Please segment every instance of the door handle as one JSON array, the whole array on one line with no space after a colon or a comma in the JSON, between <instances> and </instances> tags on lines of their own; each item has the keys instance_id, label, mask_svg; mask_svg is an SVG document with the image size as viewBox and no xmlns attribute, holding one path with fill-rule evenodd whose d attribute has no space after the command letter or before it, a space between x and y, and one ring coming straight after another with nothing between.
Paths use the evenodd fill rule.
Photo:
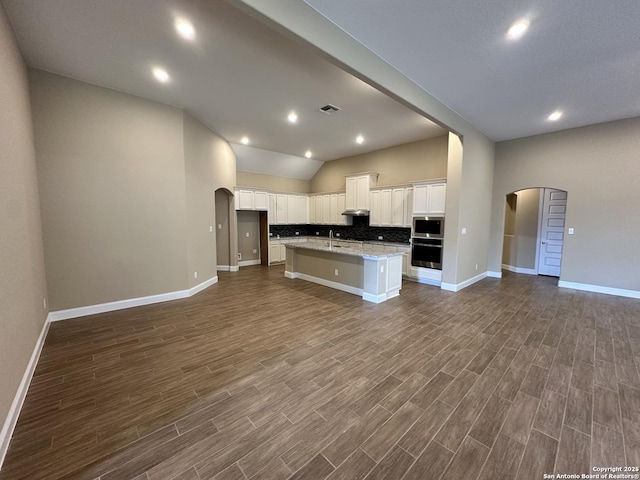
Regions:
<instances>
[{"instance_id":1,"label":"door handle","mask_svg":"<svg viewBox=\"0 0 640 480\"><path fill-rule=\"evenodd\" d=\"M541 242L542 244L546 244L546 242L544 241Z\"/></svg>"}]
</instances>

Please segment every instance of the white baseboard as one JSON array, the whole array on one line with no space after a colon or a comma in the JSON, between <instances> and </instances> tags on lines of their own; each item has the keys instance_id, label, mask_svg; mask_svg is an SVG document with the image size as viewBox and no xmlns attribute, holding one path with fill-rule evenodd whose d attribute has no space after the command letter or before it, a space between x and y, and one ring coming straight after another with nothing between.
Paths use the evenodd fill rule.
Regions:
<instances>
[{"instance_id":1,"label":"white baseboard","mask_svg":"<svg viewBox=\"0 0 640 480\"><path fill-rule=\"evenodd\" d=\"M216 269L218 270L216 271L230 271L230 268L232 268L228 265L217 265Z\"/></svg>"},{"instance_id":2,"label":"white baseboard","mask_svg":"<svg viewBox=\"0 0 640 480\"><path fill-rule=\"evenodd\" d=\"M238 262L238 266L240 267L256 265L260 265L262 260L258 259L257 260L253 260L241 261Z\"/></svg>"},{"instance_id":3,"label":"white baseboard","mask_svg":"<svg viewBox=\"0 0 640 480\"><path fill-rule=\"evenodd\" d=\"M605 294L626 297L631 298L640 299L640 291L623 289L601 286L597 285L577 283L560 280L558 283L559 287Z\"/></svg>"},{"instance_id":4,"label":"white baseboard","mask_svg":"<svg viewBox=\"0 0 640 480\"><path fill-rule=\"evenodd\" d=\"M502 268L508 271L510 271L516 273L526 274L531 275L538 275L538 273L536 269L524 268L512 266L510 265L502 264Z\"/></svg>"},{"instance_id":5,"label":"white baseboard","mask_svg":"<svg viewBox=\"0 0 640 480\"><path fill-rule=\"evenodd\" d=\"M88 306L50 312L49 317L50 321L57 321L114 311L135 307L159 303L179 299L187 298L218 282L217 275L190 289L142 297L111 302Z\"/></svg>"},{"instance_id":6,"label":"white baseboard","mask_svg":"<svg viewBox=\"0 0 640 480\"><path fill-rule=\"evenodd\" d=\"M346 285L317 277L298 272L291 272L285 271L285 277L292 279L298 278L304 280L315 283L342 291L360 296L363 296L363 289Z\"/></svg>"},{"instance_id":7,"label":"white baseboard","mask_svg":"<svg viewBox=\"0 0 640 480\"><path fill-rule=\"evenodd\" d=\"M19 415L28 391L30 383L39 359L51 321L49 314L45 321L21 381L1 431L0 432L0 469L1 469L8 450L11 438L18 420Z\"/></svg>"},{"instance_id":8,"label":"white baseboard","mask_svg":"<svg viewBox=\"0 0 640 480\"><path fill-rule=\"evenodd\" d=\"M458 284L451 284L442 282L441 289L449 291L456 292L461 290L487 277L487 271L477 275Z\"/></svg>"},{"instance_id":9,"label":"white baseboard","mask_svg":"<svg viewBox=\"0 0 640 480\"><path fill-rule=\"evenodd\" d=\"M233 265L232 267L231 265L229 271L232 272L238 272L239 270L239 266L237 265Z\"/></svg>"},{"instance_id":10,"label":"white baseboard","mask_svg":"<svg viewBox=\"0 0 640 480\"><path fill-rule=\"evenodd\" d=\"M487 277L496 278L502 278L502 272L487 271Z\"/></svg>"}]
</instances>

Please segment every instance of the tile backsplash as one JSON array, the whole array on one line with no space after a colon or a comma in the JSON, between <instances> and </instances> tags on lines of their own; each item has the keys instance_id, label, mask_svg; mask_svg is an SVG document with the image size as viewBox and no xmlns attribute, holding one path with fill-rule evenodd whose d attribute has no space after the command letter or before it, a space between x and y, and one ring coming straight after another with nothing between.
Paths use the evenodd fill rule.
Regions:
<instances>
[{"instance_id":1,"label":"tile backsplash","mask_svg":"<svg viewBox=\"0 0 640 480\"><path fill-rule=\"evenodd\" d=\"M363 241L376 241L395 242L408 244L410 242L411 228L389 227L375 227L369 226L369 217L353 217L353 225L320 225L312 224L290 225L269 225L270 238L278 237L311 236L329 237L329 230L333 230L335 238Z\"/></svg>"}]
</instances>

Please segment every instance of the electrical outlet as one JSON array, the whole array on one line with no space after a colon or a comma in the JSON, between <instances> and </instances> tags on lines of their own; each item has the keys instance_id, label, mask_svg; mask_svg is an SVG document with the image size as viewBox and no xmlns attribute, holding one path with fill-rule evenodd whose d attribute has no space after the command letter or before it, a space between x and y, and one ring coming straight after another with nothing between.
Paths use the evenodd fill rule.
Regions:
<instances>
[{"instance_id":1,"label":"electrical outlet","mask_svg":"<svg viewBox=\"0 0 640 480\"><path fill-rule=\"evenodd\" d=\"M245 234L247 238L250 237L250 233L249 232L245 232L247 233Z\"/></svg>"},{"instance_id":2,"label":"electrical outlet","mask_svg":"<svg viewBox=\"0 0 640 480\"><path fill-rule=\"evenodd\" d=\"M237 259L240 260L242 259L242 255L241 253L237 253Z\"/></svg>"},{"instance_id":3,"label":"electrical outlet","mask_svg":"<svg viewBox=\"0 0 640 480\"><path fill-rule=\"evenodd\" d=\"M209 232L212 233L213 231L213 226L210 226L209 228Z\"/></svg>"},{"instance_id":4,"label":"electrical outlet","mask_svg":"<svg viewBox=\"0 0 640 480\"><path fill-rule=\"evenodd\" d=\"M257 249L253 249L253 254L256 254L257 253Z\"/></svg>"},{"instance_id":5,"label":"electrical outlet","mask_svg":"<svg viewBox=\"0 0 640 480\"><path fill-rule=\"evenodd\" d=\"M218 229L221 230L222 230L222 224L218 224Z\"/></svg>"},{"instance_id":6,"label":"electrical outlet","mask_svg":"<svg viewBox=\"0 0 640 480\"><path fill-rule=\"evenodd\" d=\"M475 270L478 270L478 264L475 264Z\"/></svg>"},{"instance_id":7,"label":"electrical outlet","mask_svg":"<svg viewBox=\"0 0 640 480\"><path fill-rule=\"evenodd\" d=\"M380 273L384 273L384 265L381 265L380 268Z\"/></svg>"},{"instance_id":8,"label":"electrical outlet","mask_svg":"<svg viewBox=\"0 0 640 480\"><path fill-rule=\"evenodd\" d=\"M336 237L340 237L340 233L336 233L335 235Z\"/></svg>"},{"instance_id":9,"label":"electrical outlet","mask_svg":"<svg viewBox=\"0 0 640 480\"><path fill-rule=\"evenodd\" d=\"M194 279L197 279L198 277L198 273L196 272L194 272Z\"/></svg>"},{"instance_id":10,"label":"electrical outlet","mask_svg":"<svg viewBox=\"0 0 640 480\"><path fill-rule=\"evenodd\" d=\"M335 276L339 276L339 272L338 269L335 269Z\"/></svg>"},{"instance_id":11,"label":"electrical outlet","mask_svg":"<svg viewBox=\"0 0 640 480\"><path fill-rule=\"evenodd\" d=\"M574 228L568 228L568 233L569 235L573 235L574 233Z\"/></svg>"},{"instance_id":12,"label":"electrical outlet","mask_svg":"<svg viewBox=\"0 0 640 480\"><path fill-rule=\"evenodd\" d=\"M316 235L319 235L319 232L316 232Z\"/></svg>"},{"instance_id":13,"label":"electrical outlet","mask_svg":"<svg viewBox=\"0 0 640 480\"><path fill-rule=\"evenodd\" d=\"M467 231L466 227L463 227L461 230L461 234L464 235L468 234L467 233Z\"/></svg>"},{"instance_id":14,"label":"electrical outlet","mask_svg":"<svg viewBox=\"0 0 640 480\"><path fill-rule=\"evenodd\" d=\"M377 238L379 239L377 240L383 240L383 236L381 235L380 234Z\"/></svg>"},{"instance_id":15,"label":"electrical outlet","mask_svg":"<svg viewBox=\"0 0 640 480\"><path fill-rule=\"evenodd\" d=\"M297 232L296 230L295 235L298 236L299 234L298 230Z\"/></svg>"},{"instance_id":16,"label":"electrical outlet","mask_svg":"<svg viewBox=\"0 0 640 480\"><path fill-rule=\"evenodd\" d=\"M46 311L47 308L47 302L46 298L43 298L43 306Z\"/></svg>"}]
</instances>

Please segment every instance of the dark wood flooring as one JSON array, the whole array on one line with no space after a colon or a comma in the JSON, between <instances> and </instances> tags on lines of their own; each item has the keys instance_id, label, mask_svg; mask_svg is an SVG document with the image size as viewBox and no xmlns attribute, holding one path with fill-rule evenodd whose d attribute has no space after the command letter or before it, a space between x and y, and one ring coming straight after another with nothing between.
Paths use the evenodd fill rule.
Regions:
<instances>
[{"instance_id":1,"label":"dark wood flooring","mask_svg":"<svg viewBox=\"0 0 640 480\"><path fill-rule=\"evenodd\" d=\"M283 276L283 267L255 267L220 274L220 282L190 299L61 322L52 325L13 438L0 479L202 480L261 479L542 479L544 473L589 474L593 467L640 466L640 301L556 288L556 279L506 273L503 279L486 279L456 294L405 281L401 296L376 306L359 297Z\"/></svg>"}]
</instances>

